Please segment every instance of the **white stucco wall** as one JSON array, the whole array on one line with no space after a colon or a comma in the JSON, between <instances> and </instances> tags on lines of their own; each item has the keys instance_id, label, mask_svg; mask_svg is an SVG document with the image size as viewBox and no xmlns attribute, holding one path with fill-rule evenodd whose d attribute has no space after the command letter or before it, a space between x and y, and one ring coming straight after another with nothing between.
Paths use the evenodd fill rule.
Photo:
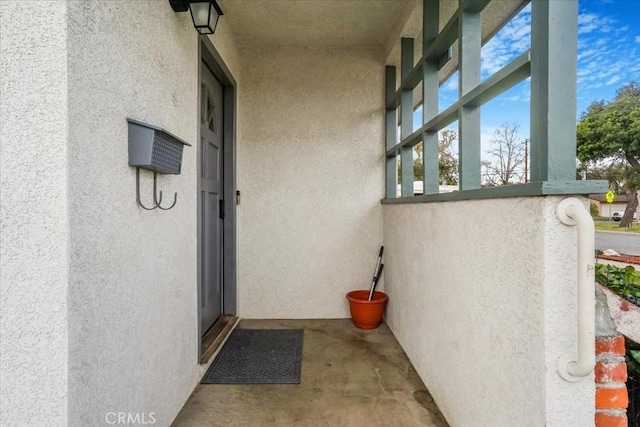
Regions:
<instances>
[{"instance_id":1,"label":"white stucco wall","mask_svg":"<svg viewBox=\"0 0 640 427\"><path fill-rule=\"evenodd\" d=\"M241 69L240 52L236 43L233 31L227 19L220 18L214 34L207 36L214 46L236 81L239 85L241 78Z\"/></svg>"},{"instance_id":2,"label":"white stucco wall","mask_svg":"<svg viewBox=\"0 0 640 427\"><path fill-rule=\"evenodd\" d=\"M576 240L575 229L563 225L555 218L555 207L560 197L485 200L441 203L393 205L384 205L384 228L386 292L389 296L387 322L452 426L494 427L515 425L568 427L593 425L594 407L594 385L592 377L573 384L563 381L556 372L556 361L564 352L574 351L576 336L575 303Z\"/></svg>"},{"instance_id":3,"label":"white stucco wall","mask_svg":"<svg viewBox=\"0 0 640 427\"><path fill-rule=\"evenodd\" d=\"M58 1L0 1L0 184L1 188L0 213L0 426L17 426L65 425L67 421L67 293L69 256L67 240L69 228L67 180L67 84L66 61L67 49L66 4Z\"/></svg>"},{"instance_id":4,"label":"white stucco wall","mask_svg":"<svg viewBox=\"0 0 640 427\"><path fill-rule=\"evenodd\" d=\"M177 206L169 211L144 211L135 204L135 169L128 166L127 117L162 127L193 144L197 129L197 47L195 31L175 16L169 6L151 2L105 2L70 2L69 71L71 232L70 333L70 420L75 425L104 425L109 412L152 413L161 425L169 424L197 381L196 245L195 148L184 148L182 175L160 175L158 182L166 197L177 191L179 195ZM148 205L151 199L151 173L141 172L141 197Z\"/></svg>"},{"instance_id":5,"label":"white stucco wall","mask_svg":"<svg viewBox=\"0 0 640 427\"><path fill-rule=\"evenodd\" d=\"M349 316L345 295L351 289L368 288L379 247L382 243L382 209L379 202L384 193L383 133L384 129L384 67L381 49L311 49L291 48L241 48L242 80L240 91L238 158L238 187L242 194L242 203L238 208L238 273L239 315L249 318L336 318Z\"/></svg>"},{"instance_id":6,"label":"white stucco wall","mask_svg":"<svg viewBox=\"0 0 640 427\"><path fill-rule=\"evenodd\" d=\"M198 365L197 268L197 145L198 37L188 13L175 14L167 1L75 1L69 3L69 163L71 276L69 293L70 345L69 413L71 426L104 425L107 412L123 412L145 414L147 421L152 411L157 425L169 425L199 380L205 366ZM178 192L178 202L171 211L146 211L136 205L135 169L128 166L127 117L164 128L194 145L184 149L182 173L178 175L158 175L158 184L167 205ZM141 199L148 205L152 199L152 174L141 170ZM212 38L221 51L233 52L232 36L227 28Z\"/></svg>"}]
</instances>

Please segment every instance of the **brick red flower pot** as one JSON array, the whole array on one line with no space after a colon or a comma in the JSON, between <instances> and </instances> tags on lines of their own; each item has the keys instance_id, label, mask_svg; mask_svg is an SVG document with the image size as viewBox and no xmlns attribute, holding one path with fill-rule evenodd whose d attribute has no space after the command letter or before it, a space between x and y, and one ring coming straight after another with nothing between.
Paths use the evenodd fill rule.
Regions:
<instances>
[{"instance_id":1,"label":"brick red flower pot","mask_svg":"<svg viewBox=\"0 0 640 427\"><path fill-rule=\"evenodd\" d=\"M372 300L368 302L369 290L358 290L347 293L346 297L349 302L350 311L353 322L356 327L363 329L374 329L378 327L382 320L386 304L388 300L388 296L384 292L375 291Z\"/></svg>"}]
</instances>

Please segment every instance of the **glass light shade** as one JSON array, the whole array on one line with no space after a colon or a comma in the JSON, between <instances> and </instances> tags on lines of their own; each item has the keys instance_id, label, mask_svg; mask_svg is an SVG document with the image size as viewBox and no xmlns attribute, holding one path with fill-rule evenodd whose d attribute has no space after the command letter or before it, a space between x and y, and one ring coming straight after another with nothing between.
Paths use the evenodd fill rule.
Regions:
<instances>
[{"instance_id":1,"label":"glass light shade","mask_svg":"<svg viewBox=\"0 0 640 427\"><path fill-rule=\"evenodd\" d=\"M219 16L222 15L222 11L215 1L202 1L198 2L193 2L189 4L191 14L194 26L200 34L213 34L215 30Z\"/></svg>"}]
</instances>

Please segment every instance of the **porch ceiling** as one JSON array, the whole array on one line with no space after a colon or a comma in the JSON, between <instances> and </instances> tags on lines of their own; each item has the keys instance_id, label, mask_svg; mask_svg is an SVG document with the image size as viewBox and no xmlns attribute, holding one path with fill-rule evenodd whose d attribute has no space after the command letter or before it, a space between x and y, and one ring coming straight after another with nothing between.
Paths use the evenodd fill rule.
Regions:
<instances>
[{"instance_id":1,"label":"porch ceiling","mask_svg":"<svg viewBox=\"0 0 640 427\"><path fill-rule=\"evenodd\" d=\"M237 42L241 46L293 46L316 47L356 47L375 46L384 47L392 37L396 37L416 5L417 0L259 0L220 0L219 2L225 14L223 18L228 20Z\"/></svg>"},{"instance_id":2,"label":"porch ceiling","mask_svg":"<svg viewBox=\"0 0 640 427\"><path fill-rule=\"evenodd\" d=\"M383 47L385 59L399 58L400 37L422 38L422 0L218 0L225 14L223 18L228 21L239 46L267 47L272 46L288 46L330 48L363 47ZM483 13L482 32L483 43L489 39L526 4L529 0L494 0L487 5ZM440 0L440 28L444 27L457 8L458 0ZM457 42L453 46L453 58L441 71L441 81L451 75L457 66ZM421 56L417 42L417 59Z\"/></svg>"}]
</instances>

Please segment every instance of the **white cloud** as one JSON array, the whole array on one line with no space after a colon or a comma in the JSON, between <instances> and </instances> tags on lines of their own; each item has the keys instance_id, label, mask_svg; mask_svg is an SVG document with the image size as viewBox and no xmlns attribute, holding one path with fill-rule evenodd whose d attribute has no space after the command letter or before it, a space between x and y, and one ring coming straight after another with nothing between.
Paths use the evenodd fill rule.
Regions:
<instances>
[{"instance_id":1,"label":"white cloud","mask_svg":"<svg viewBox=\"0 0 640 427\"><path fill-rule=\"evenodd\" d=\"M632 36L630 27L609 16L597 13L580 13L578 21L578 68L577 77L579 101L579 112L586 107L581 105L602 98L604 94L610 93L611 89L603 89L610 86L617 87L633 79L638 73L637 69L640 62L640 50L635 42L640 44L640 36Z\"/></svg>"},{"instance_id":2,"label":"white cloud","mask_svg":"<svg viewBox=\"0 0 640 427\"><path fill-rule=\"evenodd\" d=\"M584 33L588 33L596 29L597 29L596 16L592 14L583 14L579 15L578 22L578 26L579 32Z\"/></svg>"},{"instance_id":3,"label":"white cloud","mask_svg":"<svg viewBox=\"0 0 640 427\"><path fill-rule=\"evenodd\" d=\"M578 61L590 57L594 55L599 52L595 49L589 49L578 53L578 58L577 56ZM598 45L596 42L596 46L601 46L603 45Z\"/></svg>"},{"instance_id":4,"label":"white cloud","mask_svg":"<svg viewBox=\"0 0 640 427\"><path fill-rule=\"evenodd\" d=\"M606 85L611 85L616 83L620 81L621 79L621 77L617 75L612 77L606 82Z\"/></svg>"},{"instance_id":5,"label":"white cloud","mask_svg":"<svg viewBox=\"0 0 640 427\"><path fill-rule=\"evenodd\" d=\"M586 34L594 32L596 30L601 33L608 33L614 31L616 21L612 18L592 13L585 13L578 16L578 34Z\"/></svg>"},{"instance_id":6,"label":"white cloud","mask_svg":"<svg viewBox=\"0 0 640 427\"><path fill-rule=\"evenodd\" d=\"M456 71L442 86L442 89L446 91L457 91L458 87L458 75Z\"/></svg>"},{"instance_id":7,"label":"white cloud","mask_svg":"<svg viewBox=\"0 0 640 427\"><path fill-rule=\"evenodd\" d=\"M528 50L531 45L531 7L529 4L517 15L482 48L481 56L482 74L484 78L496 72L513 60L514 58Z\"/></svg>"}]
</instances>

